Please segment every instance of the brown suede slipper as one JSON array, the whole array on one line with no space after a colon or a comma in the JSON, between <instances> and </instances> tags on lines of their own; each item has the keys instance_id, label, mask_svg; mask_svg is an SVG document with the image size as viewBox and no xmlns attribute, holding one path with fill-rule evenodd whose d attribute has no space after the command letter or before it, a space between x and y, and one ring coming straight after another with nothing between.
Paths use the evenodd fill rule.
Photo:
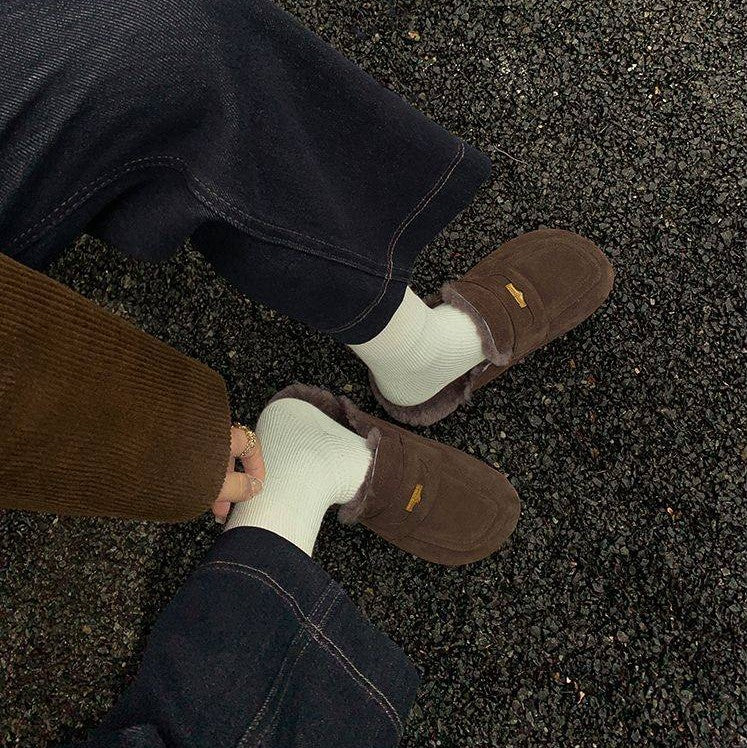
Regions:
<instances>
[{"instance_id":1,"label":"brown suede slipper","mask_svg":"<svg viewBox=\"0 0 747 748\"><path fill-rule=\"evenodd\" d=\"M482 260L459 280L444 286L440 294L428 302L432 307L446 302L470 315L481 332L486 360L447 386L430 399L416 406L401 406L390 402L380 392L372 375L370 381L375 396L387 413L400 422L420 426L428 426L444 418L470 399L473 392L486 385L529 354L575 327L600 307L611 291L614 274L612 266L600 249L587 239L568 231L552 229L530 232L507 242Z\"/></svg>"},{"instance_id":2,"label":"brown suede slipper","mask_svg":"<svg viewBox=\"0 0 747 748\"><path fill-rule=\"evenodd\" d=\"M458 450L419 436L363 412L345 397L337 397L320 388L297 384L283 389L271 399L294 398L307 401L349 429L366 438L375 455L369 473L355 498L339 508L338 517L345 524L360 522L397 547L431 562L453 566L474 562L493 554L516 527L520 509L518 496L506 477L486 464Z\"/></svg>"}]
</instances>

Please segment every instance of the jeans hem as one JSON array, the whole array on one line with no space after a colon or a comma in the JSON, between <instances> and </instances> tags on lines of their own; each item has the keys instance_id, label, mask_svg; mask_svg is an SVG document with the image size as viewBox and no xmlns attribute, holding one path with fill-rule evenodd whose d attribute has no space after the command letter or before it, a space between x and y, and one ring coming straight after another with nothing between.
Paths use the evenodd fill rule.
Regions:
<instances>
[{"instance_id":1,"label":"jeans hem","mask_svg":"<svg viewBox=\"0 0 747 748\"><path fill-rule=\"evenodd\" d=\"M3 251L31 266L38 267L45 265L45 261L29 261L27 255L55 229L69 220L88 203L99 197L105 197L127 177L140 172L161 169L180 175L193 198L216 220L220 220L252 239L308 254L377 277L391 276L396 279L407 278L408 269L377 263L351 249L266 221L246 212L228 200L194 173L180 157L160 154L130 160L75 191L35 223L9 239L5 244ZM184 242L191 237L184 235ZM128 254L135 254L128 248Z\"/></svg>"},{"instance_id":2,"label":"jeans hem","mask_svg":"<svg viewBox=\"0 0 747 748\"><path fill-rule=\"evenodd\" d=\"M309 638L320 651L324 651L357 688L361 689L400 737L419 682L419 675L400 648L363 618L343 590L324 570L293 544L276 534L262 528L238 527L223 533L196 573L215 572L249 576L271 588L290 610L300 626L307 630ZM329 619L332 609L336 614Z\"/></svg>"},{"instance_id":3,"label":"jeans hem","mask_svg":"<svg viewBox=\"0 0 747 748\"><path fill-rule=\"evenodd\" d=\"M389 246L387 271L377 295L358 315L344 325L321 331L348 345L364 343L376 336L386 326L401 301L412 273L413 266L419 252L437 236L455 217L471 203L478 189L490 177L491 163L486 155L463 141L457 140L457 152L443 173L421 200L402 221L392 235Z\"/></svg>"}]
</instances>

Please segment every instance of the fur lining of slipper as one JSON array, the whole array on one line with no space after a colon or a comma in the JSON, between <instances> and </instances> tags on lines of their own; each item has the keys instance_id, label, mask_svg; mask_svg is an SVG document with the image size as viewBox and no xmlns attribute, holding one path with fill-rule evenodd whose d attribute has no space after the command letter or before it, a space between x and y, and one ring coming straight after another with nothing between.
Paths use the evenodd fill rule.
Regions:
<instances>
[{"instance_id":1,"label":"fur lining of slipper","mask_svg":"<svg viewBox=\"0 0 747 748\"><path fill-rule=\"evenodd\" d=\"M469 401L475 389L475 384L490 363L498 367L505 367L511 359L511 351L499 351L487 323L471 303L466 300L451 284L444 284L440 293L431 296L425 300L429 306L435 307L442 303L447 303L468 315L474 322L481 340L486 362L479 364L468 372L448 384L429 400L414 406L399 406L387 400L380 391L373 376L370 374L370 382L374 396L388 414L399 422L414 426L430 426L441 420Z\"/></svg>"},{"instance_id":2,"label":"fur lining of slipper","mask_svg":"<svg viewBox=\"0 0 747 748\"><path fill-rule=\"evenodd\" d=\"M393 418L402 423L413 426L430 426L449 415L462 405L470 401L474 388L474 384L478 376L484 371L486 364L481 364L450 383L434 396L421 404L413 406L399 406L387 400L380 391L373 376L370 374L370 384L375 397L385 411Z\"/></svg>"},{"instance_id":3,"label":"fur lining of slipper","mask_svg":"<svg viewBox=\"0 0 747 748\"><path fill-rule=\"evenodd\" d=\"M380 429L368 427L362 417L365 414L346 397L334 395L323 388L297 383L286 387L277 393L269 400L268 405L278 400L290 398L306 401L323 412L331 418L364 438L373 455L368 471L361 486L350 501L340 506L337 519L344 524L355 524L364 512L367 502L372 494L371 486L378 453L378 447L381 437Z\"/></svg>"},{"instance_id":4,"label":"fur lining of slipper","mask_svg":"<svg viewBox=\"0 0 747 748\"><path fill-rule=\"evenodd\" d=\"M373 496L373 490L372 485L381 433L379 429L372 427L366 438L366 444L372 450L373 458L363 482L352 499L339 507L337 517L342 524L356 524L366 508L367 503Z\"/></svg>"}]
</instances>

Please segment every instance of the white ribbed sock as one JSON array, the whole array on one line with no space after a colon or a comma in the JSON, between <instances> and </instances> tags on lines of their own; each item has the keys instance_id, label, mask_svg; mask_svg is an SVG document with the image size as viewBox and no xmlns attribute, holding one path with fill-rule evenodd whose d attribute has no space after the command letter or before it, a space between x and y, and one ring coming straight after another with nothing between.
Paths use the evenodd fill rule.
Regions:
<instances>
[{"instance_id":1,"label":"white ribbed sock","mask_svg":"<svg viewBox=\"0 0 747 748\"><path fill-rule=\"evenodd\" d=\"M477 327L469 315L445 303L431 309L408 287L402 302L385 328L369 342L349 346L369 367L379 389L386 399L397 405L408 406L418 405L435 395L445 386L485 360L481 339Z\"/></svg>"},{"instance_id":2,"label":"white ribbed sock","mask_svg":"<svg viewBox=\"0 0 747 748\"><path fill-rule=\"evenodd\" d=\"M280 535L311 555L324 515L330 506L349 502L363 483L372 460L372 452L363 438L343 426L309 403L298 399L287 398L273 402L264 409L257 423L256 432L262 447L266 470L264 488L256 498L234 505L226 524L226 531L241 526L261 527Z\"/></svg>"}]
</instances>

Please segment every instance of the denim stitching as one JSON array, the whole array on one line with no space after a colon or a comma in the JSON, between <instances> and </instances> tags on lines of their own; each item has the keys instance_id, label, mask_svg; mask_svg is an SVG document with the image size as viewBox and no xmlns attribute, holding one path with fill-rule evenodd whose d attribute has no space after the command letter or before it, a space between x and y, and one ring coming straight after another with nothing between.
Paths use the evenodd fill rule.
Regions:
<instances>
[{"instance_id":1,"label":"denim stitching","mask_svg":"<svg viewBox=\"0 0 747 748\"><path fill-rule=\"evenodd\" d=\"M262 731L257 737L258 743L275 724L279 713L282 707L284 699L290 684L290 678L287 678L282 692L279 697L275 710ZM338 590L336 594L331 601L319 624L322 627L333 610L342 590ZM311 643L311 639L308 639L294 660L290 670L292 671L306 651Z\"/></svg>"},{"instance_id":2,"label":"denim stitching","mask_svg":"<svg viewBox=\"0 0 747 748\"><path fill-rule=\"evenodd\" d=\"M382 709L392 722L398 732L402 729L402 723L400 718L394 707L388 699L352 662L337 645L326 636L323 632L319 631L319 635L323 638L323 642L314 637L318 644L330 654L338 663L371 697ZM356 679L350 671L351 668L360 677ZM384 700L388 708L381 703L380 699ZM377 698L377 693L380 698Z\"/></svg>"},{"instance_id":3,"label":"denim stitching","mask_svg":"<svg viewBox=\"0 0 747 748\"><path fill-rule=\"evenodd\" d=\"M272 697L277 693L281 683L285 680L284 694L287 689L288 680L281 677L288 664L288 652L279 669L273 685L266 697L261 707L237 744L239 746L245 745L249 735L254 729L262 718ZM306 641L289 668L291 672L296 664L311 642L310 632L302 625L293 641L302 633L306 636ZM324 592L317 601L310 615L312 617L333 588L333 584L330 582ZM282 696L267 726L257 738L258 741L265 733L274 720L282 703ZM327 612L332 608L339 594L339 590L330 603Z\"/></svg>"},{"instance_id":4,"label":"denim stitching","mask_svg":"<svg viewBox=\"0 0 747 748\"><path fill-rule=\"evenodd\" d=\"M316 641L332 655L339 663L371 696L382 708L389 718L401 729L402 723L398 713L389 700L349 659L339 647L333 642L312 622L307 618L297 601L286 589L264 571L238 562L213 561L203 566L203 569L211 566L226 567L236 573L245 574L244 569L254 573L247 576L260 575L260 580L279 593L288 603L299 621L304 620L312 631L312 635ZM355 679L353 672L360 677ZM316 638L321 636L321 640Z\"/></svg>"},{"instance_id":5,"label":"denim stitching","mask_svg":"<svg viewBox=\"0 0 747 748\"><path fill-rule=\"evenodd\" d=\"M335 585L330 581L322 594L319 598L309 614L309 618L312 620L317 612L321 606L322 602L325 601L328 594L333 589Z\"/></svg>"},{"instance_id":6,"label":"denim stitching","mask_svg":"<svg viewBox=\"0 0 747 748\"><path fill-rule=\"evenodd\" d=\"M357 259L366 261L368 258L354 251L340 245L337 245L319 238L310 236L300 232L284 227L272 223L247 213L240 208L229 201L190 171L184 161L175 157L180 161L189 177L216 199L222 203L230 210L235 212L244 219L245 222L255 222L276 230L295 235L309 241L327 246L331 248L352 256Z\"/></svg>"},{"instance_id":7,"label":"denim stitching","mask_svg":"<svg viewBox=\"0 0 747 748\"><path fill-rule=\"evenodd\" d=\"M297 244L289 240L271 236L261 233L259 229L247 227L239 220L226 214L207 197L195 189L188 187L194 196L211 210L225 221L247 234L276 245L283 246L314 256L368 273L375 276L381 276L381 269L373 265L367 267L362 263L358 263L339 257L333 257L323 251L314 249ZM397 274L403 278L407 276Z\"/></svg>"},{"instance_id":8,"label":"denim stitching","mask_svg":"<svg viewBox=\"0 0 747 748\"><path fill-rule=\"evenodd\" d=\"M246 213L231 203L191 172L187 165L181 158L167 155L160 155L140 158L127 162L111 172L98 177L87 185L80 188L41 219L10 240L7 246L11 249L19 245L19 250L23 250L29 244L44 234L49 229L44 225L54 220L62 220L97 192L122 176L135 171L153 166L162 166L174 169L223 203L232 211L242 216L244 220L227 216L216 207L209 197L196 190L192 192L200 201L229 223L251 234L251 228L247 221L253 221L281 232L295 235L317 244L325 245L351 256L357 260L366 262L367 258L349 249L303 233L274 224ZM328 260L341 262L357 269L366 269L355 264L351 261L345 262L340 258L324 255L320 255ZM287 240L288 247L318 255L308 250ZM271 241L271 237L259 234L258 229L253 229L263 241ZM375 274L376 263L370 263L368 270ZM405 274L405 268L395 268ZM23 241L29 234L33 234L27 241Z\"/></svg>"},{"instance_id":9,"label":"denim stitching","mask_svg":"<svg viewBox=\"0 0 747 748\"><path fill-rule=\"evenodd\" d=\"M183 165L177 166L180 160L175 157L160 156L140 159L130 162L120 169L107 175L103 175L72 195L36 224L15 237L8 246L12 248L30 233L34 232L30 239L20 244L20 252L33 241L43 235L49 229L40 227L55 217L62 220L99 190L126 174L153 166L161 166L174 169L186 179L206 188L208 187L195 178ZM209 209L231 225L262 240L288 247L374 275L379 275L382 271L373 262L368 266L310 249L286 240L261 234L259 230L248 226L240 220L226 214L213 203L211 199L193 187L189 187L192 194ZM286 230L277 227L281 232ZM351 252L353 256L360 257Z\"/></svg>"},{"instance_id":10,"label":"denim stitching","mask_svg":"<svg viewBox=\"0 0 747 748\"><path fill-rule=\"evenodd\" d=\"M248 733L252 731L262 716L266 708L269 701L276 691L279 686L281 675L288 663L288 657L286 652L286 656L281 664L276 677L276 681L267 696L260 709L259 709L252 722L246 730L239 743L240 746L246 740ZM331 582L317 601L310 615L313 616L332 588ZM311 641L308 637L308 632L304 626L301 626L296 636L294 636L294 641L302 632L307 636L307 640L302 650L303 652ZM294 667L296 661L294 659Z\"/></svg>"},{"instance_id":11,"label":"denim stitching","mask_svg":"<svg viewBox=\"0 0 747 748\"><path fill-rule=\"evenodd\" d=\"M171 157L165 156L153 156L134 160L126 163L119 168L94 180L87 185L77 190L53 210L35 224L19 234L9 242L8 248L12 248L30 233L36 230L55 216L61 213L60 219L66 216L100 189L124 174L144 168L152 162L163 161ZM63 211L62 209L77 197L78 201L71 207ZM25 247L29 242L21 243L21 248ZM43 229L42 234L47 230Z\"/></svg>"},{"instance_id":12,"label":"denim stitching","mask_svg":"<svg viewBox=\"0 0 747 748\"><path fill-rule=\"evenodd\" d=\"M403 233L422 211L427 207L443 188L455 170L461 162L465 154L464 142L460 141L456 155L445 171L421 201L400 224L392 236L388 247L387 274L376 298L356 317L344 326L322 330L328 333L339 333L352 327L361 321L375 309L383 297L393 276L394 265L393 258L396 247Z\"/></svg>"},{"instance_id":13,"label":"denim stitching","mask_svg":"<svg viewBox=\"0 0 747 748\"><path fill-rule=\"evenodd\" d=\"M291 642L275 677L273 684L264 701L251 723L247 728L237 744L239 746L245 745L250 733L261 719L271 699L277 692L281 683L285 680L284 674L289 662L288 657L293 644L302 637L307 639L300 651L303 652L308 647L311 640L310 634L305 626L300 626L298 631ZM292 670L298 658L296 656L289 670Z\"/></svg>"},{"instance_id":14,"label":"denim stitching","mask_svg":"<svg viewBox=\"0 0 747 748\"><path fill-rule=\"evenodd\" d=\"M335 596L331 602L329 607L319 623L320 628L323 627L332 611L334 608L337 601L342 593L342 589L338 589Z\"/></svg>"},{"instance_id":15,"label":"denim stitching","mask_svg":"<svg viewBox=\"0 0 747 748\"><path fill-rule=\"evenodd\" d=\"M374 700L378 701L373 692L374 690L385 703L389 709L380 704L388 714L390 708L394 718L401 728L402 723L396 711L388 699L349 659L336 644L329 639L319 627L307 618L294 596L286 590L273 578L260 569L236 562L213 561L205 566L224 566L237 573L245 573L240 570L245 569L260 575L264 578L271 588L277 588L286 599L297 614L298 620L305 620L312 630L312 636L347 670L351 669L365 682L360 684L368 691ZM324 641L317 640L313 632L319 635ZM369 688L364 684L368 684Z\"/></svg>"}]
</instances>

